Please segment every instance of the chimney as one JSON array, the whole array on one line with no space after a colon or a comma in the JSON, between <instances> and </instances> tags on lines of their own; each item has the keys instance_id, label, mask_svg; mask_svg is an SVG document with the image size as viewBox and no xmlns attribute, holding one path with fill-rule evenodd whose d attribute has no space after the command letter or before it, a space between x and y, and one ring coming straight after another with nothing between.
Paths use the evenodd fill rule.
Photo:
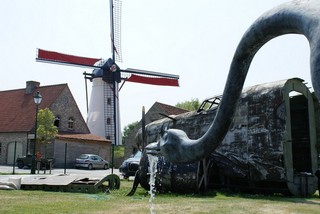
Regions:
<instances>
[{"instance_id":1,"label":"chimney","mask_svg":"<svg viewBox=\"0 0 320 214\"><path fill-rule=\"evenodd\" d=\"M40 83L35 81L27 81L26 84L26 89L25 93L28 94L32 93L35 88L40 86Z\"/></svg>"}]
</instances>

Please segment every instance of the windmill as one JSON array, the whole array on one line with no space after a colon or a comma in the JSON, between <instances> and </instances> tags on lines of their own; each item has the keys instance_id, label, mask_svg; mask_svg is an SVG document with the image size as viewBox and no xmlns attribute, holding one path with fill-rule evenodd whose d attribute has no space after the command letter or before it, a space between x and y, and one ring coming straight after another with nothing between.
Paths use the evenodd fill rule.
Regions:
<instances>
[{"instance_id":1,"label":"windmill","mask_svg":"<svg viewBox=\"0 0 320 214\"><path fill-rule=\"evenodd\" d=\"M128 68L124 70L119 67L114 61L122 62L120 38L121 29L120 25L121 5L121 0L110 0L110 15L111 43L112 57L106 60L65 54L57 52L40 49L38 51L36 61L43 62L93 68L92 74L84 72L85 79L90 79L92 82L92 86L91 97L88 109L87 125L92 133L106 138L111 140L114 146L121 144L121 140L119 106L119 84L123 81L121 88L125 82L132 82L156 85L165 86L179 86L179 76L177 75L156 72L137 69ZM114 19L114 13L118 17Z\"/></svg>"}]
</instances>

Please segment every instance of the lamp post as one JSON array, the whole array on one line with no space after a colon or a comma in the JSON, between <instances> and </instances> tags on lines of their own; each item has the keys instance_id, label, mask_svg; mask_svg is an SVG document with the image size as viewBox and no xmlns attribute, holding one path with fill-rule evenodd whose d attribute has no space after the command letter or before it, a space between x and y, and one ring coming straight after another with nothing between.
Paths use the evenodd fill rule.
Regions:
<instances>
[{"instance_id":1,"label":"lamp post","mask_svg":"<svg viewBox=\"0 0 320 214\"><path fill-rule=\"evenodd\" d=\"M36 154L36 150L37 134L37 126L38 112L38 108L42 100L42 97L39 91L37 91L33 98L34 98L34 101L36 105L36 114L35 123L34 140L34 144L32 157L31 170L31 174L35 174L36 156L35 158Z\"/></svg>"}]
</instances>

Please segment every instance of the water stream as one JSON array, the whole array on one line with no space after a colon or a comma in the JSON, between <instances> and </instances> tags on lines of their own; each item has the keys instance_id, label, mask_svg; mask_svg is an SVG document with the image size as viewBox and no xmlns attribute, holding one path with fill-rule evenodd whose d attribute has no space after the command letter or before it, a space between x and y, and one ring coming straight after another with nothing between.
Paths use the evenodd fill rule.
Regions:
<instances>
[{"instance_id":1,"label":"water stream","mask_svg":"<svg viewBox=\"0 0 320 214\"><path fill-rule=\"evenodd\" d=\"M155 182L157 170L158 156L149 155L148 153L149 168L148 169L150 177L149 182L150 189L149 192L150 196L149 200L150 208L150 214L155 214L154 209L155 211L155 205L153 201L155 197L156 188L155 187Z\"/></svg>"}]
</instances>

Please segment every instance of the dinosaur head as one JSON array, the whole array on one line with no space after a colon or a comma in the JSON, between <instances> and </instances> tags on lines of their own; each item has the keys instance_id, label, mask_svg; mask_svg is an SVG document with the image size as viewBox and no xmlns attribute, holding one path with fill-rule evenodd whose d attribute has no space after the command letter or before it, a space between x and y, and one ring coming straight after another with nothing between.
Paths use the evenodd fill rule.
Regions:
<instances>
[{"instance_id":1,"label":"dinosaur head","mask_svg":"<svg viewBox=\"0 0 320 214\"><path fill-rule=\"evenodd\" d=\"M176 163L180 162L184 159L183 157L187 156L187 153L185 153L185 149L183 148L190 140L184 131L177 129L168 129L163 132L160 138L157 142L154 142L146 146L145 150L147 154L162 156L163 156L168 160L171 162Z\"/></svg>"}]
</instances>

